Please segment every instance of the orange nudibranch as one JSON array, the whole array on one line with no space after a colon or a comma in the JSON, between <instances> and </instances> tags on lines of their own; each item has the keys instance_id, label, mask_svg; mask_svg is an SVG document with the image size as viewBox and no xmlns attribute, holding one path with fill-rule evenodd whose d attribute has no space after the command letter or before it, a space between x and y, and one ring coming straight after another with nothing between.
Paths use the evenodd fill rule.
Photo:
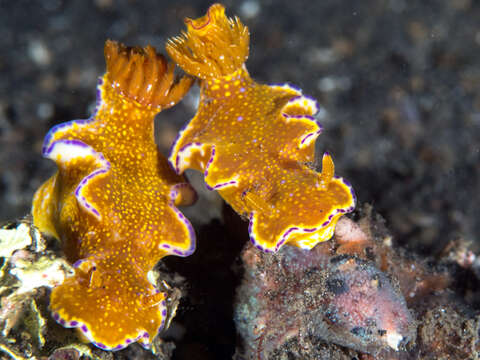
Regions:
<instances>
[{"instance_id":1,"label":"orange nudibranch","mask_svg":"<svg viewBox=\"0 0 480 360\"><path fill-rule=\"evenodd\" d=\"M177 103L189 89L193 81L189 76L174 82L174 65L169 63L151 47L142 48L129 48L108 40L105 46L107 71L98 84L97 107L93 116L85 120L76 120L58 125L51 129L44 140L43 155L56 162L59 171L38 189L34 197L32 211L35 225L43 232L60 239L67 258L75 265L75 275L53 290L50 299L50 308L55 319L64 326L78 328L94 345L107 350L119 350L137 341L147 348L162 326L167 316L166 295L148 280L147 274L161 258L167 255L187 256L193 252L195 247L194 233L190 223L175 206L193 201L195 195L183 178L175 173L158 150L154 138L154 117L158 112Z\"/></svg>"},{"instance_id":2,"label":"orange nudibranch","mask_svg":"<svg viewBox=\"0 0 480 360\"><path fill-rule=\"evenodd\" d=\"M307 164L314 161L315 141L321 130L321 126L313 116L317 111L316 102L289 85L271 86L256 83L249 75L244 64L249 54L249 31L238 18L226 18L223 5L215 4L210 7L206 15L197 19L185 19L187 31L168 41L166 51L184 71L201 79L200 103L196 115L180 133L171 151L169 161L180 175L187 167L203 171L207 186L218 191L237 213L248 216L250 221L249 229L252 242L259 248L266 251L276 251L285 243L308 249L332 237L336 222L344 214L353 210L355 205L355 196L352 188L348 182L334 175L334 165L331 157L327 152L323 157L321 174L313 170Z\"/></svg>"}]
</instances>

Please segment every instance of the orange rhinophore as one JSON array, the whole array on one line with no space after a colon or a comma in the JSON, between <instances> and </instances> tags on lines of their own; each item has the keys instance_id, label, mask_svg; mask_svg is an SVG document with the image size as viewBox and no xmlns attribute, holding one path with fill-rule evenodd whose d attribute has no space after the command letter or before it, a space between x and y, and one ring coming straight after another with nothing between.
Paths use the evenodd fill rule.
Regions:
<instances>
[{"instance_id":1,"label":"orange rhinophore","mask_svg":"<svg viewBox=\"0 0 480 360\"><path fill-rule=\"evenodd\" d=\"M151 47L142 48L129 48L108 40L105 47L107 71L98 85L96 112L90 119L73 121L54 126L46 136L43 149L44 156L56 162L59 171L37 190L33 202L34 224L42 231L60 239L67 258L74 264L76 274L52 290L50 308L55 319L64 326L79 328L88 339L101 349L119 350L137 341L147 348L163 325L167 316L166 295L147 279L147 274L162 257L169 255L187 256L195 250L194 229L175 205L190 203L194 198L193 191L181 176L174 173L167 161L159 152L154 140L154 115L178 102L191 86L193 79L186 77L175 83L172 66Z\"/></svg>"},{"instance_id":2,"label":"orange rhinophore","mask_svg":"<svg viewBox=\"0 0 480 360\"><path fill-rule=\"evenodd\" d=\"M323 157L321 174L313 170L307 164L314 161L314 150L315 140L321 131L321 125L312 117L317 111L316 102L291 86L285 85L270 86L256 83L249 75L244 64L248 56L249 46L249 31L238 18L226 18L224 6L217 4L211 6L206 15L195 20L185 19L187 31L169 41L166 48L170 56L188 73L201 79L201 91L199 108L195 116L181 132L172 149L169 160L179 174L188 168L193 168L204 172L206 184L211 189L218 190L221 195L238 213L250 217L250 238L257 247L266 251L277 251L284 243L310 249L320 242L331 238L337 221L342 215L354 209L355 196L352 188L348 182L334 175L334 165L331 157L327 152Z\"/></svg>"}]
</instances>

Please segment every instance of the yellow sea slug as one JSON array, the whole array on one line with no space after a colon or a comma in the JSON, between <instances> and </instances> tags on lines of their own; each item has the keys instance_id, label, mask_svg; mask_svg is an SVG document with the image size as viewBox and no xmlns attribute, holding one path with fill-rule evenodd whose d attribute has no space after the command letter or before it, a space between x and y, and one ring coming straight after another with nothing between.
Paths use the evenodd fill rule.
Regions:
<instances>
[{"instance_id":1,"label":"yellow sea slug","mask_svg":"<svg viewBox=\"0 0 480 360\"><path fill-rule=\"evenodd\" d=\"M204 172L206 184L211 189L217 190L236 212L249 218L250 237L255 246L266 251L276 251L285 243L308 249L332 237L336 222L342 215L354 209L355 196L352 188L348 182L334 175L334 165L331 157L327 152L323 157L321 174L313 170L308 164L314 161L315 141L321 130L321 126L313 116L317 111L316 102L291 86L271 86L256 83L249 75L244 64L249 54L249 31L238 18L226 18L223 5L215 4L210 7L206 15L197 19L185 19L187 31L169 41L165 49L176 63L188 73L199 78L201 89L199 108L195 116L181 132L172 149L169 160L179 174L189 167Z\"/></svg>"},{"instance_id":2,"label":"yellow sea slug","mask_svg":"<svg viewBox=\"0 0 480 360\"><path fill-rule=\"evenodd\" d=\"M101 349L119 350L136 341L147 347L163 325L167 314L165 293L159 291L147 278L147 274L162 257L169 255L187 256L194 251L195 241L193 229L188 221L175 206L191 202L195 195L183 178L175 174L158 150L154 140L154 117L158 112L177 103L191 86L193 79L186 77L174 83L173 67L151 47L132 49L108 40L105 46L107 71L98 84L96 111L90 119L73 121L54 126L46 136L42 155L56 162L59 171L38 189L34 197L32 210L35 224L41 231L60 239L68 260L74 263L75 275L52 290L50 308L55 319L64 326L79 328L90 341Z\"/></svg>"}]
</instances>

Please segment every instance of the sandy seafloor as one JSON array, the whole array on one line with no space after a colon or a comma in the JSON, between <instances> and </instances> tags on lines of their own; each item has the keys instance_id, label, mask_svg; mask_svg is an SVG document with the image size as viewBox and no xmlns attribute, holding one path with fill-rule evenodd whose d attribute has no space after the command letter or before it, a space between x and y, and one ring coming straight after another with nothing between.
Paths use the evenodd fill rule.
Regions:
<instances>
[{"instance_id":1,"label":"sandy seafloor","mask_svg":"<svg viewBox=\"0 0 480 360\"><path fill-rule=\"evenodd\" d=\"M460 237L472 242L474 250L480 247L480 2L472 0L415 1L397 0L376 0L260 1L225 1L228 15L239 15L251 31L251 50L247 66L253 78L266 83L290 83L302 88L305 93L317 99L322 107L318 115L325 132L317 139L318 155L327 150L333 154L337 173L351 182L361 203L368 202L385 218L396 242L422 254L435 254L450 240ZM161 53L167 37L179 34L184 16L196 17L204 14L211 1L153 1L78 0L0 1L0 222L28 214L33 193L55 170L53 163L42 158L40 151L43 138L49 128L61 122L88 117L93 109L96 80L104 73L103 44L106 39L118 40L129 45L154 45ZM186 332L176 358L183 359L192 348L209 355L204 358L226 358L233 353L235 336L230 310L236 280L231 272L245 236L230 237L222 225L222 214L233 217L216 195L205 190L197 175L192 179L201 196L197 206L185 211L196 227L198 235L198 253L188 259L171 259L171 266L186 278L196 293L197 305L191 301L179 310L179 332ZM181 104L158 115L156 133L162 150L166 155L177 130L194 115L196 98L194 90Z\"/></svg>"}]
</instances>

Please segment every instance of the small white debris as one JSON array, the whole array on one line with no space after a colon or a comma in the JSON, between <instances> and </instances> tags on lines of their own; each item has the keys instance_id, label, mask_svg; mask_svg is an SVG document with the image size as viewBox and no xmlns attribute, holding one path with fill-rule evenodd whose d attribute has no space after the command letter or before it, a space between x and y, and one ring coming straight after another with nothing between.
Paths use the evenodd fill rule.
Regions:
<instances>
[{"instance_id":1,"label":"small white debris","mask_svg":"<svg viewBox=\"0 0 480 360\"><path fill-rule=\"evenodd\" d=\"M398 347L403 338L404 337L400 334L396 332L387 332L386 337L386 341L389 346L396 351L400 350L398 348Z\"/></svg>"},{"instance_id":2,"label":"small white debris","mask_svg":"<svg viewBox=\"0 0 480 360\"><path fill-rule=\"evenodd\" d=\"M51 54L49 50L46 45L41 41L36 39L29 42L27 50L30 57L35 64L39 66L48 66L51 62Z\"/></svg>"},{"instance_id":3,"label":"small white debris","mask_svg":"<svg viewBox=\"0 0 480 360\"><path fill-rule=\"evenodd\" d=\"M337 90L344 91L349 90L351 87L351 82L350 78L346 77L336 77L330 76L332 77L325 77L318 80L317 87L320 91L325 92L326 92L339 91Z\"/></svg>"},{"instance_id":4,"label":"small white debris","mask_svg":"<svg viewBox=\"0 0 480 360\"><path fill-rule=\"evenodd\" d=\"M14 267L9 271L12 275L16 276L20 283L19 287L16 291L17 295L28 293L33 291L42 286L51 288L63 283L66 277L73 274L74 272L73 268L64 259L58 258L51 259L47 256L43 256L35 262L21 259L17 259L13 265Z\"/></svg>"},{"instance_id":5,"label":"small white debris","mask_svg":"<svg viewBox=\"0 0 480 360\"><path fill-rule=\"evenodd\" d=\"M40 103L37 107L37 116L41 119L48 119L52 117L54 113L54 108L52 104L50 103Z\"/></svg>"},{"instance_id":6,"label":"small white debris","mask_svg":"<svg viewBox=\"0 0 480 360\"><path fill-rule=\"evenodd\" d=\"M307 57L313 65L323 66L332 64L338 61L339 57L336 51L331 47L314 47L309 49L307 53Z\"/></svg>"},{"instance_id":7,"label":"small white debris","mask_svg":"<svg viewBox=\"0 0 480 360\"><path fill-rule=\"evenodd\" d=\"M260 10L260 5L258 1L247 0L242 3L239 9L239 12L242 18L250 19L254 18L259 14Z\"/></svg>"},{"instance_id":8,"label":"small white debris","mask_svg":"<svg viewBox=\"0 0 480 360\"><path fill-rule=\"evenodd\" d=\"M14 229L0 229L0 257L10 258L16 250L22 249L32 244L32 239L30 235L30 228L26 223L22 223Z\"/></svg>"}]
</instances>

